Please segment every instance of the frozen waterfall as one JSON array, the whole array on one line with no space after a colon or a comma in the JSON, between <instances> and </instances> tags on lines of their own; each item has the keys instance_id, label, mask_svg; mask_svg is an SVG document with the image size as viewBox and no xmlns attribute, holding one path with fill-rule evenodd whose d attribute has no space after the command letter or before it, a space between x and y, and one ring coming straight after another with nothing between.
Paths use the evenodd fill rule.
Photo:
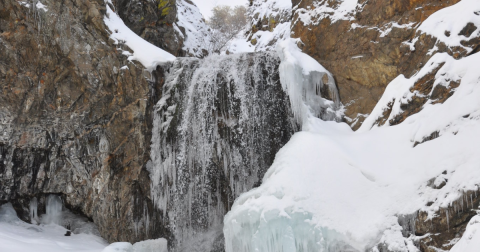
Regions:
<instances>
[{"instance_id":1,"label":"frozen waterfall","mask_svg":"<svg viewBox=\"0 0 480 252\"><path fill-rule=\"evenodd\" d=\"M230 209L235 199L241 194L259 185L265 173L272 163L276 154L281 147L286 144L294 132L298 131L301 120L296 120L298 101L292 96L302 92L310 107L300 107L301 113L312 113L326 119L337 119L335 109L339 108L338 96L333 80L328 72L312 72L301 76L297 75L286 85L279 81L290 76L282 74L282 70L291 71L291 66L281 64L277 53L257 53L225 56L210 56L205 59L179 58L172 63L164 64L155 72L157 85L161 86L161 98L155 106L151 156L152 162L147 165L151 175L152 184L151 189L152 197L157 207L162 210L167 221L166 225L175 236L174 247L179 251L208 251L224 246L222 230L224 216ZM308 86L299 89L292 83L300 78L308 78ZM320 96L328 93L335 101L330 101Z\"/></svg>"}]
</instances>

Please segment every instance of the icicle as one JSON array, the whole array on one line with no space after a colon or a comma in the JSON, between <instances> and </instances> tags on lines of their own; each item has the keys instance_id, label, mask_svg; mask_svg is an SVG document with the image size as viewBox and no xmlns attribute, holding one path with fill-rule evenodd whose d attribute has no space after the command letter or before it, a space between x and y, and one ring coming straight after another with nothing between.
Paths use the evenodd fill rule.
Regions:
<instances>
[{"instance_id":1,"label":"icicle","mask_svg":"<svg viewBox=\"0 0 480 252\"><path fill-rule=\"evenodd\" d=\"M63 205L62 201L60 197L56 195L50 195L47 197L46 208L46 216L47 224L52 223L53 223L61 225L61 220Z\"/></svg>"},{"instance_id":2,"label":"icicle","mask_svg":"<svg viewBox=\"0 0 480 252\"><path fill-rule=\"evenodd\" d=\"M470 194L471 204L473 210L475 208L473 204L473 199L472 194Z\"/></svg>"},{"instance_id":3,"label":"icicle","mask_svg":"<svg viewBox=\"0 0 480 252\"><path fill-rule=\"evenodd\" d=\"M29 205L30 219L32 223L33 224L34 224L38 221L36 221L38 218L38 202L36 197L32 198Z\"/></svg>"},{"instance_id":4,"label":"icicle","mask_svg":"<svg viewBox=\"0 0 480 252\"><path fill-rule=\"evenodd\" d=\"M447 207L446 212L447 225L448 231L449 229L449 216L448 209Z\"/></svg>"}]
</instances>

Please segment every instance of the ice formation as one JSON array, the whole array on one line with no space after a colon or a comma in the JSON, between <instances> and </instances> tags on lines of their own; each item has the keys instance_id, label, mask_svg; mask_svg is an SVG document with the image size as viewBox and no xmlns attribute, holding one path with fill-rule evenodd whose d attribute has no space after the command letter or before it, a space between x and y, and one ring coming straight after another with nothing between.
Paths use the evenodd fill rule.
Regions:
<instances>
[{"instance_id":1,"label":"ice formation","mask_svg":"<svg viewBox=\"0 0 480 252\"><path fill-rule=\"evenodd\" d=\"M50 195L47 197L46 204L46 214L42 216L42 223L47 224L53 223L58 225L62 225L63 219L63 203L61 199L58 195Z\"/></svg>"},{"instance_id":2,"label":"ice formation","mask_svg":"<svg viewBox=\"0 0 480 252\"><path fill-rule=\"evenodd\" d=\"M217 237L221 237L223 217L236 197L252 188L259 180L273 160L276 149L286 143L297 126L290 114L288 98L282 90L278 77L279 58L273 53L263 54L243 54L228 56L210 56L203 60L195 59L179 59L169 66L162 92L162 97L155 108L155 112L150 170L152 182L152 197L155 203L169 218L178 246L198 247L198 243L208 242L213 243ZM184 251L192 251L185 247Z\"/></svg>"},{"instance_id":3,"label":"ice formation","mask_svg":"<svg viewBox=\"0 0 480 252\"><path fill-rule=\"evenodd\" d=\"M32 198L29 204L29 207L30 219L33 225L34 224L37 222L38 218L38 201L36 197Z\"/></svg>"},{"instance_id":4,"label":"ice formation","mask_svg":"<svg viewBox=\"0 0 480 252\"><path fill-rule=\"evenodd\" d=\"M328 71L315 60L306 54L302 53L295 43L294 39L288 39L278 44L277 48L277 52L281 60L279 71L282 87L288 93L290 100L292 109L298 122L303 125L311 116L319 118L328 121L336 120L341 122L342 116L342 107L340 102L337 88L332 74ZM327 100L325 97L331 97Z\"/></svg>"},{"instance_id":5,"label":"ice formation","mask_svg":"<svg viewBox=\"0 0 480 252\"><path fill-rule=\"evenodd\" d=\"M167 240L162 238L154 240L149 240L138 242L132 245L131 243L125 242L121 242L113 243L106 247L102 252L168 252Z\"/></svg>"}]
</instances>

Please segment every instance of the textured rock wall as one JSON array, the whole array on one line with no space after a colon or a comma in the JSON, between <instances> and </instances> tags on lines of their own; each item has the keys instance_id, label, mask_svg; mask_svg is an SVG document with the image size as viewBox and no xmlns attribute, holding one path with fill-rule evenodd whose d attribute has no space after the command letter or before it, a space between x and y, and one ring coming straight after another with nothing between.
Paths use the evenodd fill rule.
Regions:
<instances>
[{"instance_id":1,"label":"textured rock wall","mask_svg":"<svg viewBox=\"0 0 480 252\"><path fill-rule=\"evenodd\" d=\"M326 7L336 9L341 2L335 1L313 0L293 1L294 11L292 25L292 37L300 38L303 43L301 46L304 52L312 56L334 74L339 88L342 103L346 105L346 116L350 118L349 122L355 129L359 127L365 118L373 109L389 82L402 73L408 78L422 67L431 56L426 53L435 46L437 39L423 34L418 34L415 27L436 11L459 2L456 0L443 1L435 0L413 1L398 0L382 1L384 0L359 1L357 6L350 16L339 20L332 17L322 12L323 17L313 15L305 25L301 16L315 8ZM447 52L458 57L466 56L466 52L460 48L448 48L440 43L438 52ZM474 48L479 44L471 37L469 47ZM416 35L420 39L413 41L414 50L408 45Z\"/></svg>"},{"instance_id":2,"label":"textured rock wall","mask_svg":"<svg viewBox=\"0 0 480 252\"><path fill-rule=\"evenodd\" d=\"M150 181L144 165L149 158L149 150L151 130L151 104L157 102L149 100L149 86L143 75L143 69L127 61L108 38L108 33L103 21L105 3L101 0L66 0L62 1L46 0L42 1L46 9L37 8L37 1L28 1L23 6L14 0L5 0L0 3L0 201L14 201L19 213L28 211L29 199L51 193L60 194L68 207L89 217L97 224L102 235L109 241L135 241L161 236L170 237L160 224L162 220L161 213L156 212L150 200Z\"/></svg>"}]
</instances>

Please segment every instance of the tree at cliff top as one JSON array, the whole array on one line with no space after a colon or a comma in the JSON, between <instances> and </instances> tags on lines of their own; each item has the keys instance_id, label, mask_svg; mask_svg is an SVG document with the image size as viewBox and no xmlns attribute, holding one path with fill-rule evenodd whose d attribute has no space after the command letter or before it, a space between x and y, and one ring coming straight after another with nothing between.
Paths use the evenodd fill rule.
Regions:
<instances>
[{"instance_id":1,"label":"tree at cliff top","mask_svg":"<svg viewBox=\"0 0 480 252\"><path fill-rule=\"evenodd\" d=\"M228 42L235 38L238 34L245 26L247 22L246 17L246 8L243 6L237 6L233 8L229 6L220 5L216 6L212 9L212 16L207 23L210 27L211 35L211 39L208 46L210 53L220 53L222 49L224 49Z\"/></svg>"}]
</instances>

